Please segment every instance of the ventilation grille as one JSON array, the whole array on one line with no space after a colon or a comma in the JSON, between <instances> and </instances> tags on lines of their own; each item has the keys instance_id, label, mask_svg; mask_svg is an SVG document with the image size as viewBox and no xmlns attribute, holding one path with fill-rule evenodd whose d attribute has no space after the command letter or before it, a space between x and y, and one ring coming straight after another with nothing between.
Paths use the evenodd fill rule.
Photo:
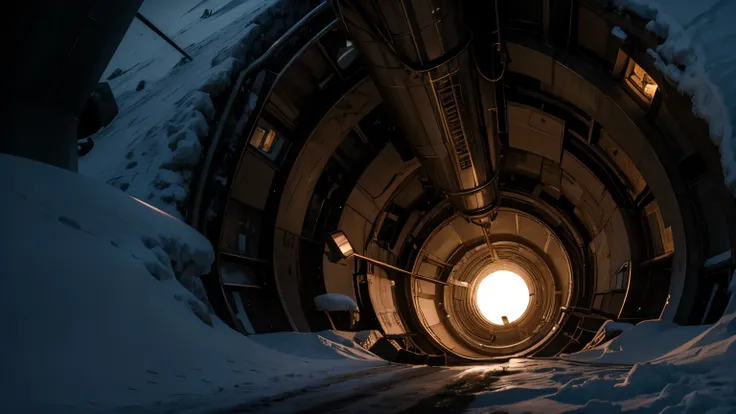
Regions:
<instances>
[{"instance_id":1,"label":"ventilation grille","mask_svg":"<svg viewBox=\"0 0 736 414\"><path fill-rule=\"evenodd\" d=\"M465 170L472 167L472 163L462 118L463 109L462 104L462 95L461 86L453 82L454 74L443 78L435 82L434 86L444 123L450 139L456 154L458 165L461 170Z\"/></svg>"}]
</instances>

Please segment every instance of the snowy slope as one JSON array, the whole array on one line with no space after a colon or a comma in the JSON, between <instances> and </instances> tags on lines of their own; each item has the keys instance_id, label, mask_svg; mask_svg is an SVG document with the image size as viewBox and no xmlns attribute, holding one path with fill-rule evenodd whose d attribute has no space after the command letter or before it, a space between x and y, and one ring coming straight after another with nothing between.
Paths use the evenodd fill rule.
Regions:
<instances>
[{"instance_id":1,"label":"snowy slope","mask_svg":"<svg viewBox=\"0 0 736 414\"><path fill-rule=\"evenodd\" d=\"M209 124L215 114L212 98L227 89L234 73L243 66L249 48L263 34L271 34L284 28L275 24L268 33L252 20L272 8L284 6L288 2L281 0L234 0L228 3L218 0L210 0L178 21L179 15L193 6L189 0L171 10L172 17L170 27L179 31L176 41L192 43L186 50L195 60L177 65L179 58L170 46L157 38L139 22L134 21L111 63L111 67L122 67L129 71L110 82L120 110L112 124L94 136L95 147L87 156L80 158L79 172L112 185L177 217L181 217L180 209L186 204L193 171L198 164L209 133ZM211 2L220 6L220 12L207 19L198 19L204 6ZM162 9L160 0L148 0L143 7L143 12ZM144 89L139 91L134 90L140 81L146 81Z\"/></svg>"},{"instance_id":2,"label":"snowy slope","mask_svg":"<svg viewBox=\"0 0 736 414\"><path fill-rule=\"evenodd\" d=\"M252 16L275 1L273 0L145 0L139 11L145 17L171 38L174 42L190 54L194 53L198 44L246 16ZM109 81L117 97L134 90L139 81L154 82L167 76L173 67L180 62L182 55L136 18L132 23L103 74L103 82L117 69L125 71L124 75ZM216 12L207 19L200 19L205 9Z\"/></svg>"},{"instance_id":3,"label":"snowy slope","mask_svg":"<svg viewBox=\"0 0 736 414\"><path fill-rule=\"evenodd\" d=\"M0 154L0 199L4 200L0 223L3 248L0 252L0 350L0 413L64 413L97 412L126 407L150 408L154 412L174 404L173 412L240 403L318 383L322 378L387 364L358 346L334 334L276 334L251 340L225 326L177 280L185 281L207 272L213 260L212 248L202 236L178 220L98 181L44 164Z\"/></svg>"},{"instance_id":4,"label":"snowy slope","mask_svg":"<svg viewBox=\"0 0 736 414\"><path fill-rule=\"evenodd\" d=\"M736 197L736 139L733 126L736 122L736 29L732 19L736 14L736 2L719 0L612 0L619 8L627 8L641 16L652 20L646 27L667 40L655 50L650 52L655 58L657 68L664 72L670 80L676 83L681 91L692 96L693 111L709 123L711 139L719 146L726 183Z\"/></svg>"},{"instance_id":5,"label":"snowy slope","mask_svg":"<svg viewBox=\"0 0 736 414\"><path fill-rule=\"evenodd\" d=\"M680 326L672 322L660 320L644 321L633 328L628 329L612 340L596 348L570 355L563 355L563 358L573 361L612 364L634 364L640 362L645 362L662 356L677 348L708 329L708 326Z\"/></svg>"}]
</instances>

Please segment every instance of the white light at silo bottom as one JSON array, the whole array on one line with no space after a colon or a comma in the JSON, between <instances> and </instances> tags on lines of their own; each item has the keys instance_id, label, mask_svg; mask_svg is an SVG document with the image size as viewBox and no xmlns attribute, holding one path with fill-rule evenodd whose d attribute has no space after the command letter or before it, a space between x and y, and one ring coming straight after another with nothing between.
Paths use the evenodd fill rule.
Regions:
<instances>
[{"instance_id":1,"label":"white light at silo bottom","mask_svg":"<svg viewBox=\"0 0 736 414\"><path fill-rule=\"evenodd\" d=\"M504 325L503 316L507 318L509 323L516 321L524 314L529 304L529 289L525 281L518 274L505 270L502 270L491 273L482 279L477 290L476 301L481 314L485 318L490 322L499 325Z\"/></svg>"}]
</instances>

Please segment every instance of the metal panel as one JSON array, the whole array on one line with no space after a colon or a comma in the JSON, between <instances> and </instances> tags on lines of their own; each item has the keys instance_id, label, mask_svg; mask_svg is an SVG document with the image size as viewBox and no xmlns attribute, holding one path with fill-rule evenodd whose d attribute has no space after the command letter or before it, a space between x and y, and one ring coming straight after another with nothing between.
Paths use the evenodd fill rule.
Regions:
<instances>
[{"instance_id":1,"label":"metal panel","mask_svg":"<svg viewBox=\"0 0 736 414\"><path fill-rule=\"evenodd\" d=\"M603 210L596 200L593 195L586 191L584 191L583 196L580 203L577 207L579 208L591 219L595 226L596 230L602 228L605 223L604 211Z\"/></svg>"},{"instance_id":2,"label":"metal panel","mask_svg":"<svg viewBox=\"0 0 736 414\"><path fill-rule=\"evenodd\" d=\"M432 295L436 295L437 288L438 284L428 282L423 280L418 280L417 278L416 282L420 292L424 294Z\"/></svg>"},{"instance_id":3,"label":"metal panel","mask_svg":"<svg viewBox=\"0 0 736 414\"><path fill-rule=\"evenodd\" d=\"M634 198L640 194L646 186L645 180L629 156L605 130L601 130L600 137L597 144L608 156L613 162L621 173L627 178L628 185Z\"/></svg>"},{"instance_id":4,"label":"metal panel","mask_svg":"<svg viewBox=\"0 0 736 414\"><path fill-rule=\"evenodd\" d=\"M547 240L548 234L547 230L540 225L539 223L524 216L519 216L518 221L519 234L540 249L544 249Z\"/></svg>"},{"instance_id":5,"label":"metal panel","mask_svg":"<svg viewBox=\"0 0 736 414\"><path fill-rule=\"evenodd\" d=\"M387 191L387 187L394 181L396 176L404 171L405 167L404 163L395 148L392 144L388 144L369 165L358 181L358 185L372 198L378 198L387 193L390 195L391 191Z\"/></svg>"},{"instance_id":6,"label":"metal panel","mask_svg":"<svg viewBox=\"0 0 736 414\"><path fill-rule=\"evenodd\" d=\"M406 208L419 197L424 194L424 189L417 175L413 178L410 182L406 183L399 193L394 196L393 202L402 207ZM416 170L413 168L412 172ZM416 165L418 166L418 162Z\"/></svg>"},{"instance_id":7,"label":"metal panel","mask_svg":"<svg viewBox=\"0 0 736 414\"><path fill-rule=\"evenodd\" d=\"M542 165L544 159L540 156L532 153L515 151L509 151L505 157L506 168L511 171L520 173L534 177L538 177L541 173Z\"/></svg>"},{"instance_id":8,"label":"metal panel","mask_svg":"<svg viewBox=\"0 0 736 414\"><path fill-rule=\"evenodd\" d=\"M517 215L511 212L504 210L502 210L499 214L491 230L491 235L500 234L518 234Z\"/></svg>"},{"instance_id":9,"label":"metal panel","mask_svg":"<svg viewBox=\"0 0 736 414\"><path fill-rule=\"evenodd\" d=\"M518 44L508 43L507 48L509 55L509 60L508 69L514 72L523 74L539 80L547 84L552 84L553 76L554 61L550 58L538 52Z\"/></svg>"},{"instance_id":10,"label":"metal panel","mask_svg":"<svg viewBox=\"0 0 736 414\"><path fill-rule=\"evenodd\" d=\"M424 245L424 251L428 252L442 260L447 260L454 250L461 245L462 241L457 234L452 226L447 225L440 228L434 237L433 235L425 247Z\"/></svg>"},{"instance_id":11,"label":"metal panel","mask_svg":"<svg viewBox=\"0 0 736 414\"><path fill-rule=\"evenodd\" d=\"M274 271L280 297L290 323L295 331L304 332L309 332L311 329L304 314L299 289L298 277L299 271L299 236L298 236L277 228L275 232L274 245Z\"/></svg>"},{"instance_id":12,"label":"metal panel","mask_svg":"<svg viewBox=\"0 0 736 414\"><path fill-rule=\"evenodd\" d=\"M440 323L439 315L436 308L436 304L434 300L423 298L418 298L417 303L420 310L420 313L424 318L426 322L426 326L433 326Z\"/></svg>"},{"instance_id":13,"label":"metal panel","mask_svg":"<svg viewBox=\"0 0 736 414\"><path fill-rule=\"evenodd\" d=\"M516 148L536 154L553 161L559 164L562 151L562 147L565 122L534 108L519 104L509 103L508 108L509 136L509 143L511 147Z\"/></svg>"},{"instance_id":14,"label":"metal panel","mask_svg":"<svg viewBox=\"0 0 736 414\"><path fill-rule=\"evenodd\" d=\"M323 273L325 288L328 293L338 293L356 299L353 280L353 265L352 261L344 263L333 263L325 259L323 262Z\"/></svg>"},{"instance_id":15,"label":"metal panel","mask_svg":"<svg viewBox=\"0 0 736 414\"><path fill-rule=\"evenodd\" d=\"M611 217L610 222L606 225L605 229L608 236L610 249L612 269L618 269L626 262L631 261L631 248L629 236L625 222L620 211L616 210Z\"/></svg>"},{"instance_id":16,"label":"metal panel","mask_svg":"<svg viewBox=\"0 0 736 414\"><path fill-rule=\"evenodd\" d=\"M571 176L586 189L590 192L596 202L599 200L605 190L604 185L596 177L594 173L589 170L586 166L571 154L566 150L562 158L562 169Z\"/></svg>"},{"instance_id":17,"label":"metal panel","mask_svg":"<svg viewBox=\"0 0 736 414\"><path fill-rule=\"evenodd\" d=\"M397 312L392 289L392 281L375 274L367 274L369 295L380 324L385 334L390 335L399 335L404 334L406 330ZM383 273L379 268L377 272Z\"/></svg>"},{"instance_id":18,"label":"metal panel","mask_svg":"<svg viewBox=\"0 0 736 414\"><path fill-rule=\"evenodd\" d=\"M373 198L370 194L360 187L355 187L351 193L347 201L345 210L351 209L356 213L360 215L365 219L372 222L375 222L380 212L379 206L377 206Z\"/></svg>"},{"instance_id":19,"label":"metal panel","mask_svg":"<svg viewBox=\"0 0 736 414\"><path fill-rule=\"evenodd\" d=\"M607 21L586 7L578 7L578 41L581 46L593 52L602 58L607 57L608 46L611 35L610 27Z\"/></svg>"},{"instance_id":20,"label":"metal panel","mask_svg":"<svg viewBox=\"0 0 736 414\"><path fill-rule=\"evenodd\" d=\"M355 298L353 278L353 266L352 262L335 264L329 261L326 255L322 258L323 268L323 273L325 288L328 293L340 293ZM362 253L365 251L365 245L371 225L366 219L349 208L345 208L339 225L340 229L345 232L356 253Z\"/></svg>"},{"instance_id":21,"label":"metal panel","mask_svg":"<svg viewBox=\"0 0 736 414\"><path fill-rule=\"evenodd\" d=\"M542 168L541 179L542 184L558 191L561 192L562 188L562 170L559 164L544 160Z\"/></svg>"},{"instance_id":22,"label":"metal panel","mask_svg":"<svg viewBox=\"0 0 736 414\"><path fill-rule=\"evenodd\" d=\"M464 243L478 238L483 237L483 233L482 229L475 225L469 222L462 218L458 217L457 219L453 220L450 224L453 228L455 232L458 236ZM498 221L498 217L496 222L494 222L494 226L491 228L493 232L497 227Z\"/></svg>"},{"instance_id":23,"label":"metal panel","mask_svg":"<svg viewBox=\"0 0 736 414\"><path fill-rule=\"evenodd\" d=\"M609 290L613 270L610 261L610 252L608 242L608 237L605 231L601 231L591 243L591 247L594 251L596 260L596 291L604 291Z\"/></svg>"},{"instance_id":24,"label":"metal panel","mask_svg":"<svg viewBox=\"0 0 736 414\"><path fill-rule=\"evenodd\" d=\"M439 267L433 264L426 262L422 262L419 266L418 271L417 269L417 274L428 277L434 279L438 278Z\"/></svg>"},{"instance_id":25,"label":"metal panel","mask_svg":"<svg viewBox=\"0 0 736 414\"><path fill-rule=\"evenodd\" d=\"M565 196L576 206L580 204L583 195L584 189L577 182L572 175L566 172L563 172L562 177L562 191Z\"/></svg>"},{"instance_id":26,"label":"metal panel","mask_svg":"<svg viewBox=\"0 0 736 414\"><path fill-rule=\"evenodd\" d=\"M482 358L487 356L479 354L478 352L466 347L459 343L443 324L436 324L430 328L431 333L436 336L437 340L455 353L470 358Z\"/></svg>"},{"instance_id":27,"label":"metal panel","mask_svg":"<svg viewBox=\"0 0 736 414\"><path fill-rule=\"evenodd\" d=\"M246 151L241 161L233 183L231 193L231 197L260 210L264 209L270 190L271 185L275 172L274 168L267 162L260 157L250 151Z\"/></svg>"},{"instance_id":28,"label":"metal panel","mask_svg":"<svg viewBox=\"0 0 736 414\"><path fill-rule=\"evenodd\" d=\"M339 145L346 134L382 100L372 81L365 79L353 88L342 100L338 101L320 122L307 141L299 154L286 182L279 208L277 219L277 226L293 233L300 234L308 205L315 186L330 156Z\"/></svg>"},{"instance_id":29,"label":"metal panel","mask_svg":"<svg viewBox=\"0 0 736 414\"><path fill-rule=\"evenodd\" d=\"M226 283L257 286L261 284L261 279L253 268L236 263L230 263L222 261L220 266L221 278L222 283Z\"/></svg>"}]
</instances>

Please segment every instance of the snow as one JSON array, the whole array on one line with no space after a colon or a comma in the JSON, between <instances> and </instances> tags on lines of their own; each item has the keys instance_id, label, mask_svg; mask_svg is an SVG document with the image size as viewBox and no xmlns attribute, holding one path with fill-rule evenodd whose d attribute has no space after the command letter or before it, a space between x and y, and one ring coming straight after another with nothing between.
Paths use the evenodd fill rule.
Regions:
<instances>
[{"instance_id":1,"label":"snow","mask_svg":"<svg viewBox=\"0 0 736 414\"><path fill-rule=\"evenodd\" d=\"M344 331L334 331L335 334L339 335L344 338L354 342L362 347L362 348L370 350L379 340L383 338L383 334L379 331L375 330L367 330L363 331L352 332Z\"/></svg>"},{"instance_id":2,"label":"snow","mask_svg":"<svg viewBox=\"0 0 736 414\"><path fill-rule=\"evenodd\" d=\"M243 403L321 382L324 378L387 364L350 341L330 333L308 334L281 333L262 337L245 337L226 326L181 284L206 273L213 262L213 251L207 240L182 222L103 183L87 177L41 163L0 154L0 197L3 201L3 212L0 216L3 244L0 254L0 324L3 328L0 357L0 412L65 413L99 412L127 407L131 409L178 412L210 412L213 408Z\"/></svg>"},{"instance_id":3,"label":"snow","mask_svg":"<svg viewBox=\"0 0 736 414\"><path fill-rule=\"evenodd\" d=\"M317 311L335 312L342 311L358 311L358 306L352 298L342 294L332 293L327 293L315 297L314 301Z\"/></svg>"},{"instance_id":4,"label":"snow","mask_svg":"<svg viewBox=\"0 0 736 414\"><path fill-rule=\"evenodd\" d=\"M566 359L581 362L589 362L611 364L634 364L640 362L645 362L662 356L673 350L707 329L707 326L680 326L668 321L656 320L642 322L635 327L625 324L607 323L605 329L610 332L618 329L621 334L602 346L575 354L562 356Z\"/></svg>"},{"instance_id":5,"label":"snow","mask_svg":"<svg viewBox=\"0 0 736 414\"><path fill-rule=\"evenodd\" d=\"M657 49L648 51L655 59L656 67L666 75L668 79L678 85L679 91L692 96L693 112L708 122L712 140L720 149L722 165L726 184L736 197L736 139L733 127L736 116L736 54L733 49L736 44L736 27L732 21L732 16L736 15L736 2L719 0L614 0L614 4L621 9L628 9L644 18L651 19L648 29L665 40Z\"/></svg>"},{"instance_id":6,"label":"snow","mask_svg":"<svg viewBox=\"0 0 736 414\"><path fill-rule=\"evenodd\" d=\"M278 0L208 0L195 7L193 0L186 0L173 7L174 3L160 0L146 0L141 12L166 32L177 32L173 37L194 58L191 62L179 63L178 53L139 22L134 21L110 64L108 72L120 67L128 72L110 81L120 111L113 123L94 136L95 148L79 161L79 172L105 182L180 219L189 199L189 189L194 171L199 163L215 115L214 98L227 89L235 72L243 67L246 54L244 47L252 45L263 31L252 19L277 4ZM220 10L208 19L198 19L205 7ZM146 82L143 91L135 90L140 81Z\"/></svg>"},{"instance_id":7,"label":"snow","mask_svg":"<svg viewBox=\"0 0 736 414\"><path fill-rule=\"evenodd\" d=\"M218 38L218 33L232 24L246 16L251 16L259 10L269 5L274 0L145 0L138 11L161 30L178 45L191 55L204 40L211 37ZM110 81L112 87L117 95L134 90L140 80L152 83L169 75L171 69L181 61L182 55L149 28L135 18L103 74L102 80L106 80L116 69L123 70L125 74ZM215 12L212 17L205 19L200 18L206 8Z\"/></svg>"},{"instance_id":8,"label":"snow","mask_svg":"<svg viewBox=\"0 0 736 414\"><path fill-rule=\"evenodd\" d=\"M307 334L303 333L289 333L287 334L281 333L256 335L249 338L254 341L270 349L279 351L287 354L314 359L342 359L346 358L372 360L378 360L378 358L360 346L356 346L355 342L335 332L329 331L323 331L315 334L311 333Z\"/></svg>"},{"instance_id":9,"label":"snow","mask_svg":"<svg viewBox=\"0 0 736 414\"><path fill-rule=\"evenodd\" d=\"M612 35L613 35L623 41L626 41L628 37L624 30L619 27L620 26L616 26L611 30Z\"/></svg>"},{"instance_id":10,"label":"snow","mask_svg":"<svg viewBox=\"0 0 736 414\"><path fill-rule=\"evenodd\" d=\"M731 259L732 255L731 250L727 250L719 254L706 259L703 266L708 267L720 264L730 259Z\"/></svg>"},{"instance_id":11,"label":"snow","mask_svg":"<svg viewBox=\"0 0 736 414\"><path fill-rule=\"evenodd\" d=\"M504 369L522 372L509 378L506 384L496 385L477 395L469 412L487 412L488 408L509 413L534 412L556 413L561 412L589 412L618 413L623 411L641 413L668 413L691 412L736 413L736 377L733 373L732 363L736 358L736 294L736 276L730 286L732 296L722 318L716 324L703 326L678 326L670 322L658 320L642 322L632 327L618 324L602 328L608 330L622 330L621 334L604 345L556 360L512 360ZM476 367L468 372L495 372L499 367Z\"/></svg>"}]
</instances>

